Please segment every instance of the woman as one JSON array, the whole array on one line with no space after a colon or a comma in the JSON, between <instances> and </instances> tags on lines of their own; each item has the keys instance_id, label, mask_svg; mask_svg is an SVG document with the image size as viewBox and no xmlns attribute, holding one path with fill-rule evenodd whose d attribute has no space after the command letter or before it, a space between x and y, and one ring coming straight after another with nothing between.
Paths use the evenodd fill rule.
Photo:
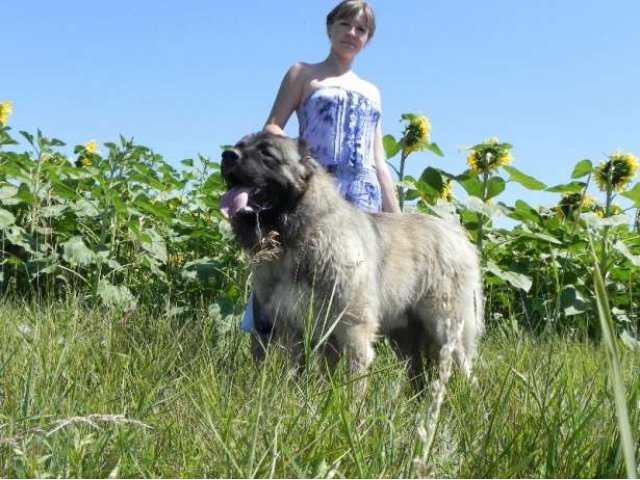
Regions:
<instances>
[{"instance_id":1,"label":"woman","mask_svg":"<svg viewBox=\"0 0 640 480\"><path fill-rule=\"evenodd\" d=\"M341 194L358 208L371 212L400 212L394 189L393 181L388 170L382 139L380 93L376 86L356 75L352 68L354 60L375 33L375 19L373 11L366 2L358 0L343 0L326 17L326 27L330 42L330 52L323 62L312 64L299 62L292 65L284 77L264 129L275 134L284 134L283 130L294 111L298 116L300 135L308 144L315 159L334 175ZM270 330L268 322L260 320L252 293L241 327L245 330L266 333Z\"/></svg>"},{"instance_id":2,"label":"woman","mask_svg":"<svg viewBox=\"0 0 640 480\"><path fill-rule=\"evenodd\" d=\"M326 24L331 47L328 57L324 61L314 64L296 63L290 67L283 80L265 127L267 131L283 134L283 129L293 112L297 112L300 128L300 136L308 143L315 158L335 175L342 195L358 207L367 211L400 212L384 151L380 121L381 109L380 93L376 86L357 76L351 67L356 57L373 36L375 31L375 18L371 7L365 2L358 0L344 0L327 15Z\"/></svg>"}]
</instances>

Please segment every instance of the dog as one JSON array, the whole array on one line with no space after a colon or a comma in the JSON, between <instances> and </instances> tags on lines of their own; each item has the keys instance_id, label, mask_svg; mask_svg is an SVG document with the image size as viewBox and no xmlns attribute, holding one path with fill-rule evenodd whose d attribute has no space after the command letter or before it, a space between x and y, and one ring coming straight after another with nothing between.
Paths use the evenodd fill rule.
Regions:
<instances>
[{"instance_id":1,"label":"dog","mask_svg":"<svg viewBox=\"0 0 640 480\"><path fill-rule=\"evenodd\" d=\"M254 294L262 312L291 349L305 338L324 344L327 357L334 364L344 355L349 372L362 375L374 359L374 343L381 334L388 337L394 349L407 363L407 372L411 379L421 375L425 366L439 362L443 345L453 345L453 358L466 375L470 376L478 341L484 329L480 266L477 250L469 240L466 231L456 222L416 213L365 213L347 202L338 192L335 180L313 159L303 140L262 132L246 136L222 154L221 173L228 189L221 201L221 211L229 218L236 238L253 259Z\"/></svg>"}]
</instances>

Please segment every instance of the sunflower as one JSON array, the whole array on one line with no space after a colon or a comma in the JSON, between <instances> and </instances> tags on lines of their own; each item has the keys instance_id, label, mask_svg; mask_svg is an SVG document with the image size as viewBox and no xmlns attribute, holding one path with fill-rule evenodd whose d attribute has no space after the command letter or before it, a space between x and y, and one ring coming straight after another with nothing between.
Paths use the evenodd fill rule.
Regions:
<instances>
[{"instance_id":1,"label":"sunflower","mask_svg":"<svg viewBox=\"0 0 640 480\"><path fill-rule=\"evenodd\" d=\"M0 102L0 125L6 125L8 122L13 109L13 104L9 101L2 101L4 102Z\"/></svg>"},{"instance_id":2,"label":"sunflower","mask_svg":"<svg viewBox=\"0 0 640 480\"><path fill-rule=\"evenodd\" d=\"M578 211L582 212L589 211L595 211L597 207L597 202L594 197L580 193L570 193L566 194L563 194L561 199L556 208L557 218L561 220L571 217L573 213Z\"/></svg>"},{"instance_id":3,"label":"sunflower","mask_svg":"<svg viewBox=\"0 0 640 480\"><path fill-rule=\"evenodd\" d=\"M94 154L98 153L97 144L98 143L94 140L91 140L87 142L85 146L87 152L93 154Z\"/></svg>"},{"instance_id":4,"label":"sunflower","mask_svg":"<svg viewBox=\"0 0 640 480\"><path fill-rule=\"evenodd\" d=\"M452 184L451 179L443 179L442 188L439 193L439 197L437 198L447 201L451 201L453 198L452 188Z\"/></svg>"},{"instance_id":5,"label":"sunflower","mask_svg":"<svg viewBox=\"0 0 640 480\"><path fill-rule=\"evenodd\" d=\"M622 192L634 177L638 166L638 158L632 154L618 151L609 156L607 161L602 161L599 166L594 172L594 176L599 188L603 191L607 191L609 184L612 191Z\"/></svg>"},{"instance_id":6,"label":"sunflower","mask_svg":"<svg viewBox=\"0 0 640 480\"><path fill-rule=\"evenodd\" d=\"M510 164L513 159L509 151L511 145L507 143L500 143L498 137L491 137L482 143L471 148L470 152L467 157L467 164L472 171L477 174L486 173L490 173L496 170L500 167Z\"/></svg>"},{"instance_id":7,"label":"sunflower","mask_svg":"<svg viewBox=\"0 0 640 480\"><path fill-rule=\"evenodd\" d=\"M423 149L428 146L430 137L431 125L427 117L422 115L408 114L403 114L401 119L409 122L408 123L403 133L402 142L404 146L405 156L414 151Z\"/></svg>"},{"instance_id":8,"label":"sunflower","mask_svg":"<svg viewBox=\"0 0 640 480\"><path fill-rule=\"evenodd\" d=\"M92 162L90 158L80 155L74 164L78 167L87 167L91 166L93 162Z\"/></svg>"}]
</instances>

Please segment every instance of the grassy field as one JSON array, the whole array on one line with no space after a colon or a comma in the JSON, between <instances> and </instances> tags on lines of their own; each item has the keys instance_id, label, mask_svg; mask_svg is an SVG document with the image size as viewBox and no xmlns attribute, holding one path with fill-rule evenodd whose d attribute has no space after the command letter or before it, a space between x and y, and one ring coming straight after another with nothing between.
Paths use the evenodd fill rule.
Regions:
<instances>
[{"instance_id":1,"label":"grassy field","mask_svg":"<svg viewBox=\"0 0 640 480\"><path fill-rule=\"evenodd\" d=\"M313 371L297 376L286 372L281 356L275 353L260 370L251 363L247 336L235 330L235 318L178 318L137 313L126 317L98 310L86 310L73 303L38 307L4 303L0 309L0 477L411 477L417 474L414 461L424 449L418 434L432 396L414 397L404 377L403 368L383 343L379 348L365 396L355 395L339 373L331 377ZM452 378L438 419L434 442L427 459L429 477L623 477L625 473L603 346L560 339L507 335L495 330L485 336L476 368L477 384L471 384L458 375ZM633 431L640 431L640 352L621 348L625 384Z\"/></svg>"}]
</instances>

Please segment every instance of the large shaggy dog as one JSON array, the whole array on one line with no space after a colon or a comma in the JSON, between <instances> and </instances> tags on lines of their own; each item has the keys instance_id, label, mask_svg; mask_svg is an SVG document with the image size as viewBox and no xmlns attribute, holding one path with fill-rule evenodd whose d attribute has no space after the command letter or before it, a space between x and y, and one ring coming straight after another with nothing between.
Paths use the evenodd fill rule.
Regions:
<instances>
[{"instance_id":1,"label":"large shaggy dog","mask_svg":"<svg viewBox=\"0 0 640 480\"><path fill-rule=\"evenodd\" d=\"M444 344L453 345L453 357L468 376L478 339L483 330L483 306L478 255L463 229L457 223L419 214L369 214L358 210L339 195L333 179L310 155L302 141L266 133L248 135L222 155L222 174L229 188L221 202L222 211L230 218L235 235L242 246L254 255L255 295L262 311L279 332L284 332L290 348L304 337L328 345L325 351L346 355L347 365L353 373L362 373L374 359L373 344L379 335L387 336L398 353L407 360L411 378L422 373L424 358L437 362Z\"/></svg>"}]
</instances>

